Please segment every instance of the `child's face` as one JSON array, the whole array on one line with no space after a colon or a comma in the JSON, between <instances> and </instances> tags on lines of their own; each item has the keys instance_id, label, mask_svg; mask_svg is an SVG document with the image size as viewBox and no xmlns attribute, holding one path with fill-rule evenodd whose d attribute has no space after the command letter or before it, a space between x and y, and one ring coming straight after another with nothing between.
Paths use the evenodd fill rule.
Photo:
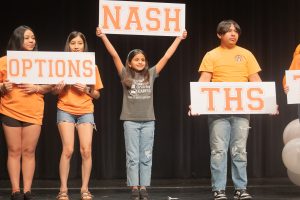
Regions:
<instances>
[{"instance_id":1,"label":"child's face","mask_svg":"<svg viewBox=\"0 0 300 200\"><path fill-rule=\"evenodd\" d=\"M78 36L74 38L70 41L69 45L72 52L83 52L84 48L84 43L81 37L79 36Z\"/></svg>"},{"instance_id":2,"label":"child's face","mask_svg":"<svg viewBox=\"0 0 300 200\"><path fill-rule=\"evenodd\" d=\"M129 68L130 67L136 70L137 71L141 71L145 68L146 60L144 55L140 53L138 54L137 54L134 56L129 64Z\"/></svg>"},{"instance_id":3,"label":"child's face","mask_svg":"<svg viewBox=\"0 0 300 200\"><path fill-rule=\"evenodd\" d=\"M33 50L36 44L35 36L33 32L31 30L27 30L24 32L24 36L23 49L29 51Z\"/></svg>"}]
</instances>

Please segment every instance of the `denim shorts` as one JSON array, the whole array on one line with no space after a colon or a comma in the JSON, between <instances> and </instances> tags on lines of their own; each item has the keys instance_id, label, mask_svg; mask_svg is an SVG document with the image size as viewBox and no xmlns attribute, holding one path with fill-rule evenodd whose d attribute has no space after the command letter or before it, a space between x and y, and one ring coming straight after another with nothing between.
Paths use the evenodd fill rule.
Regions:
<instances>
[{"instance_id":1,"label":"denim shorts","mask_svg":"<svg viewBox=\"0 0 300 200\"><path fill-rule=\"evenodd\" d=\"M74 123L76 125L84 123L89 123L93 125L95 130L96 130L95 122L94 121L94 117L93 113L89 113L81 115L74 115L59 109L57 109L57 124L63 122L67 122Z\"/></svg>"}]
</instances>

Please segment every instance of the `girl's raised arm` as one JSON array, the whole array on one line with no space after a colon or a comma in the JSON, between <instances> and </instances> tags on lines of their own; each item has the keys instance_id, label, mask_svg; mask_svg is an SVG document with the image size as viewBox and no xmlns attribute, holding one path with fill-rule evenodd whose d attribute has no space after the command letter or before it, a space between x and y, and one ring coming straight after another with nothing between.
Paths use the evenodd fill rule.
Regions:
<instances>
[{"instance_id":1,"label":"girl's raised arm","mask_svg":"<svg viewBox=\"0 0 300 200\"><path fill-rule=\"evenodd\" d=\"M116 67L119 74L120 75L121 75L122 69L124 65L123 64L117 52L107 37L106 34L103 33L101 27L97 27L96 30L96 35L100 38L101 38L105 46L109 53L112 57Z\"/></svg>"},{"instance_id":2,"label":"girl's raised arm","mask_svg":"<svg viewBox=\"0 0 300 200\"><path fill-rule=\"evenodd\" d=\"M183 36L178 36L171 45L168 49L164 55L159 61L156 65L156 72L159 73L163 68L174 53L179 45L181 41L187 37L187 31L184 31L182 35Z\"/></svg>"}]
</instances>

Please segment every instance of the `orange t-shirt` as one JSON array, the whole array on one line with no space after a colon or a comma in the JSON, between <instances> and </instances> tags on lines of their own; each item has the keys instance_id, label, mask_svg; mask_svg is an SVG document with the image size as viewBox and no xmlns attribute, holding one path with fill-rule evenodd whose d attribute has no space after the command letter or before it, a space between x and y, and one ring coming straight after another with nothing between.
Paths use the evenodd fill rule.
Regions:
<instances>
[{"instance_id":1,"label":"orange t-shirt","mask_svg":"<svg viewBox=\"0 0 300 200\"><path fill-rule=\"evenodd\" d=\"M299 54L300 54L300 44L298 44L294 52L293 57Z\"/></svg>"},{"instance_id":2,"label":"orange t-shirt","mask_svg":"<svg viewBox=\"0 0 300 200\"><path fill-rule=\"evenodd\" d=\"M61 110L76 115L80 115L94 112L94 108L93 101L92 103L93 98L86 94L79 91L75 88L70 85L69 86L65 86L64 90L59 94L58 99L57 107ZM95 84L93 89L98 90L103 88L103 86L98 68L96 65L96 84Z\"/></svg>"},{"instance_id":3,"label":"orange t-shirt","mask_svg":"<svg viewBox=\"0 0 300 200\"><path fill-rule=\"evenodd\" d=\"M199 72L203 71L212 73L212 82L248 82L248 76L257 73L262 70L261 69L258 63L252 53L248 50L241 47L237 46L232 49L225 49L220 46L208 52L204 57L201 63L199 68Z\"/></svg>"},{"instance_id":4,"label":"orange t-shirt","mask_svg":"<svg viewBox=\"0 0 300 200\"><path fill-rule=\"evenodd\" d=\"M43 116L44 108L44 98L43 100L44 95L38 93L28 94L25 93L14 84L12 91L8 93L1 97L0 112L2 114L21 121L35 124L42 125ZM5 55L4 57L0 58L0 81L2 82L6 80L7 74L7 59Z\"/></svg>"},{"instance_id":5,"label":"orange t-shirt","mask_svg":"<svg viewBox=\"0 0 300 200\"><path fill-rule=\"evenodd\" d=\"M289 70L300 70L300 43L296 48L294 52L294 53L293 57L294 56L291 64L289 68ZM283 86L283 89L286 85L286 77L285 74L282 82Z\"/></svg>"}]
</instances>

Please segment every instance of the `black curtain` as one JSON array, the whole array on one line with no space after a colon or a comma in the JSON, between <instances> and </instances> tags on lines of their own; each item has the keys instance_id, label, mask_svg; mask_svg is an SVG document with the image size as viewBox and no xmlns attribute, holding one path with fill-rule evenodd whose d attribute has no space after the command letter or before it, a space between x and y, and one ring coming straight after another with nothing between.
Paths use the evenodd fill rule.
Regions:
<instances>
[{"instance_id":1,"label":"black curtain","mask_svg":"<svg viewBox=\"0 0 300 200\"><path fill-rule=\"evenodd\" d=\"M156 125L153 164L153 178L210 178L209 163L209 150L207 116L187 117L187 110L190 103L189 82L199 80L198 67L205 53L218 45L219 41L216 35L216 26L222 19L232 19L238 22L242 29L242 34L238 44L250 50L256 57L262 69L261 76L264 81L275 81L280 115L276 116L262 115L252 115L250 133L248 143L248 171L249 177L286 177L286 169L282 162L281 154L283 147L282 134L285 127L289 122L297 117L297 107L293 105L287 105L281 84L284 72L290 65L293 52L300 39L300 0L280 0L276 1L260 0L209 0L205 1L191 0L166 0L162 1L150 0L153 2L186 3L186 28L188 32L188 38L180 44L178 49L158 78L155 84L154 99L155 112L157 120ZM17 26L24 24L32 27L36 34L40 51L62 51L68 34L74 30L82 31L87 37L90 51L96 51L96 62L99 68L104 85L100 99L95 101L95 118L98 131L94 133L93 144L93 161L92 178L99 179L126 178L125 161L125 152L122 123L119 119L122 101L122 90L119 78L111 58L99 38L95 37L95 31L98 21L98 0L50 0L36 1L28 0L26 1L7 1L8 6L3 7L0 13L1 22L0 41L0 55L6 55L6 46L10 35ZM35 177L39 179L58 179L58 166L61 150L61 144L59 135L56 125L56 97L48 93L45 97L45 104L44 123L36 154L37 163ZM150 65L154 65L173 41L172 37L115 35L108 35L124 62L130 49L138 48L142 49L149 55ZM7 151L2 128L0 138L0 179L8 179L6 167ZM71 167L70 178L77 178L81 176L80 170L81 161L77 140Z\"/></svg>"}]
</instances>

